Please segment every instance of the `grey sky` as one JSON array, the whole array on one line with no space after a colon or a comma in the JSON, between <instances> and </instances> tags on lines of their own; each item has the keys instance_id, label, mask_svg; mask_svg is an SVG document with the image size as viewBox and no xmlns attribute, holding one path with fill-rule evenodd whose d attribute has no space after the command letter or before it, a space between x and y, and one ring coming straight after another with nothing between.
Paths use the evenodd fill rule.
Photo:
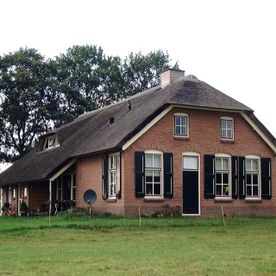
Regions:
<instances>
[{"instance_id":1,"label":"grey sky","mask_svg":"<svg viewBox=\"0 0 276 276\"><path fill-rule=\"evenodd\" d=\"M96 44L103 47L107 54L125 56L131 51L139 51L146 52L157 49L168 50L173 62L178 61L181 68L203 80L254 109L255 113L274 135L276 135L276 125L274 121L276 117L275 99L276 91L275 76L276 54L276 1L263 0L259 1L218 1L152 0L113 1L57 0L1 0L0 5L1 14L0 19L1 32L0 43L0 54L16 50L21 46L35 47L47 57L53 57L74 44Z\"/></svg>"}]
</instances>

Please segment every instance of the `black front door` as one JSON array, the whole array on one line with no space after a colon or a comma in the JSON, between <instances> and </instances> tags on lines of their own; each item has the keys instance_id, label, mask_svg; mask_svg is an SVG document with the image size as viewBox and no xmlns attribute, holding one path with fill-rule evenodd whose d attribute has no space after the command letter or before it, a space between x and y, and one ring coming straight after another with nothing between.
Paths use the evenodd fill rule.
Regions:
<instances>
[{"instance_id":1,"label":"black front door","mask_svg":"<svg viewBox=\"0 0 276 276\"><path fill-rule=\"evenodd\" d=\"M198 161L198 157L196 156L184 156L183 159L183 165L184 163L183 170L183 214L191 215L195 214L195 215L199 214L199 186L198 179L199 181Z\"/></svg>"}]
</instances>

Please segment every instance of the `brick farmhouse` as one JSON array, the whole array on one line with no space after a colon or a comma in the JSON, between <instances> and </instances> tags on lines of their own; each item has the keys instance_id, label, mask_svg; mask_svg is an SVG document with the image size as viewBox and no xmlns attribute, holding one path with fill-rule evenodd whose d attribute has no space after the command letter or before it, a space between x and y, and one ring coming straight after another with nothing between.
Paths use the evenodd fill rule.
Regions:
<instances>
[{"instance_id":1,"label":"brick farmhouse","mask_svg":"<svg viewBox=\"0 0 276 276\"><path fill-rule=\"evenodd\" d=\"M93 206L93 211L99 213L112 213L127 216L138 215L139 211L143 214L151 214L166 211L189 215L215 216L221 214L222 206L226 215L246 215L267 216L276 215L276 175L276 141L273 136L255 116L252 109L221 92L193 76L185 76L182 70L169 70L161 74L161 85L140 93L127 99L83 115L72 122L40 137L38 147L16 162L0 175L0 205L2 214L22 214L22 201L26 203L29 213L53 212L57 209L62 210L74 208L88 208L83 198L84 192L90 189L96 191L97 199Z\"/></svg>"}]
</instances>

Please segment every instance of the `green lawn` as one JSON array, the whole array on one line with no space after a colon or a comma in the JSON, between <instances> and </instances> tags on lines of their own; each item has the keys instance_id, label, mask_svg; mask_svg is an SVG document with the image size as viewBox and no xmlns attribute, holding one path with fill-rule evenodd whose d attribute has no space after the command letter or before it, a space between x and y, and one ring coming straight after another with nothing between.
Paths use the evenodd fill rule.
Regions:
<instances>
[{"instance_id":1,"label":"green lawn","mask_svg":"<svg viewBox=\"0 0 276 276\"><path fill-rule=\"evenodd\" d=\"M261 275L276 274L276 218L227 218L225 228L220 219L182 218L142 218L142 226L140 230L138 218L91 218L62 216L53 218L49 229L47 218L8 218L0 217L0 275L94 275L98 274L115 275L219 275L223 274L254 275Z\"/></svg>"}]
</instances>

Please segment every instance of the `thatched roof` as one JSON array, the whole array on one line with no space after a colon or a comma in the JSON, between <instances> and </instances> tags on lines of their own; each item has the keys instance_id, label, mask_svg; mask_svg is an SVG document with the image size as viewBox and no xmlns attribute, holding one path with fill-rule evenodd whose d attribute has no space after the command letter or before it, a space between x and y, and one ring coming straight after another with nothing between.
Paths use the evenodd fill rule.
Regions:
<instances>
[{"instance_id":1,"label":"thatched roof","mask_svg":"<svg viewBox=\"0 0 276 276\"><path fill-rule=\"evenodd\" d=\"M123 144L127 141L167 106L171 104L218 109L223 109L231 111L244 111L253 114L253 111L248 107L221 92L204 82L196 80L183 80L171 84L164 88L156 87L138 94L127 99L111 105L80 116L72 122L55 130L60 144L59 147L44 151L32 151L16 162L8 169L0 175L0 185L6 185L36 181L46 180L67 162L71 159L100 153L113 150L120 150ZM110 117L114 118L114 124L109 123ZM128 109L128 100L131 105L131 110Z\"/></svg>"}]
</instances>

